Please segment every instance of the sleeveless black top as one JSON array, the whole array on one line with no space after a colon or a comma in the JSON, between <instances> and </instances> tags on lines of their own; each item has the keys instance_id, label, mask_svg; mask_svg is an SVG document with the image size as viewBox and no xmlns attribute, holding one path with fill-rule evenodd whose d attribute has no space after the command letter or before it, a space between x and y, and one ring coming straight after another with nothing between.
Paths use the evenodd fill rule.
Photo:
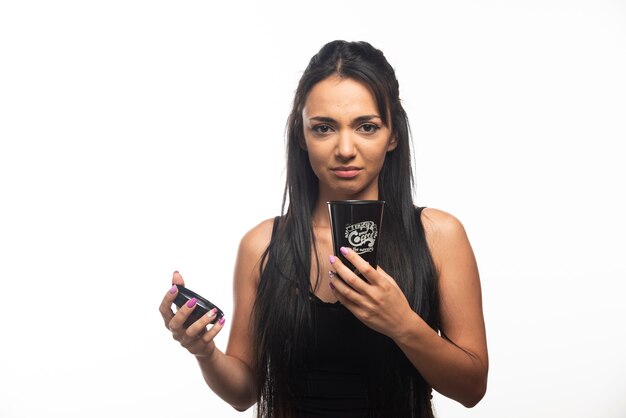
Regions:
<instances>
[{"instance_id":1,"label":"sleeveless black top","mask_svg":"<svg viewBox=\"0 0 626 418\"><path fill-rule=\"evenodd\" d=\"M314 340L304 356L304 363L296 372L296 393L298 397L297 410L299 418L324 417L360 418L367 416L368 407L367 394L368 384L372 383L370 377L372 373L368 365L376 362L375 351L367 342L372 340L369 334L374 332L364 325L349 311L339 303L325 303L311 293L310 298L314 330Z\"/></svg>"},{"instance_id":2,"label":"sleeveless black top","mask_svg":"<svg viewBox=\"0 0 626 418\"><path fill-rule=\"evenodd\" d=\"M313 321L313 340L303 355L301 365L295 370L291 370L295 386L297 418L329 417L338 418L360 418L367 417L371 406L368 401L368 394L373 388L380 390L381 383L377 378L380 374L377 358L381 355L381 344L390 344L388 338L372 330L357 319L352 313L339 303L326 303L310 292L309 299ZM280 218L275 217L273 236ZM418 220L422 208L417 208ZM413 367L407 360L406 367Z\"/></svg>"}]
</instances>

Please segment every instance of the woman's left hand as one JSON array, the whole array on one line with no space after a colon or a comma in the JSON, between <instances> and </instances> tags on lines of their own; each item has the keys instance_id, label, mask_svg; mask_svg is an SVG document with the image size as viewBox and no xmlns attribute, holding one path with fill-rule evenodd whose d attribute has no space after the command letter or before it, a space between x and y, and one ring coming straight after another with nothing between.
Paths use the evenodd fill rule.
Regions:
<instances>
[{"instance_id":1,"label":"woman's left hand","mask_svg":"<svg viewBox=\"0 0 626 418\"><path fill-rule=\"evenodd\" d=\"M339 258L331 255L330 260L335 272L330 272L330 286L338 300L361 321L369 327L393 339L397 337L409 317L416 314L411 308L404 294L392 277L391 277L379 267L375 269L366 261L349 248L342 247L342 255L366 278L367 282L359 277L343 264Z\"/></svg>"}]
</instances>

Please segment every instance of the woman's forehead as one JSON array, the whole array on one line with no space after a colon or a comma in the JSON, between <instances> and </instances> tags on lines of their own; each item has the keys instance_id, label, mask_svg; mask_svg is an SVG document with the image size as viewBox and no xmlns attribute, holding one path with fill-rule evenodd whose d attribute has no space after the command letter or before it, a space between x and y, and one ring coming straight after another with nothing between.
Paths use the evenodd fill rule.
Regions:
<instances>
[{"instance_id":1,"label":"woman's forehead","mask_svg":"<svg viewBox=\"0 0 626 418\"><path fill-rule=\"evenodd\" d=\"M337 76L332 76L317 83L311 90L307 96L303 110L303 114L308 117L319 116L329 116L333 114L344 115L351 115L378 114L378 107L375 99L369 88L362 83L350 78L344 78Z\"/></svg>"}]
</instances>

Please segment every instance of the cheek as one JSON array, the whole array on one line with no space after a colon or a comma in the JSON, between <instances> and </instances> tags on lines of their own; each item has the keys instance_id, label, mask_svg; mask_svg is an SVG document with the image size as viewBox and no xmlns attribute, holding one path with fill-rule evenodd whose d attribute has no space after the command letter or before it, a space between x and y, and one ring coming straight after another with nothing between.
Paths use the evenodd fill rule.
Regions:
<instances>
[{"instance_id":1,"label":"cheek","mask_svg":"<svg viewBox=\"0 0 626 418\"><path fill-rule=\"evenodd\" d=\"M322 168L325 164L323 158L319 155L320 154L315 152L315 149L313 149L309 148L307 153L308 155L310 165L315 174L319 177L320 173L322 170Z\"/></svg>"},{"instance_id":2,"label":"cheek","mask_svg":"<svg viewBox=\"0 0 626 418\"><path fill-rule=\"evenodd\" d=\"M376 167L380 170L383 166L386 155L387 154L386 149L374 149L376 150L372 150L368 153L368 157L367 159L368 163L374 167Z\"/></svg>"},{"instance_id":3,"label":"cheek","mask_svg":"<svg viewBox=\"0 0 626 418\"><path fill-rule=\"evenodd\" d=\"M318 178L323 175L324 171L325 163L324 165L321 161L314 159L316 158L310 158L309 160L313 171L316 175Z\"/></svg>"},{"instance_id":4,"label":"cheek","mask_svg":"<svg viewBox=\"0 0 626 418\"><path fill-rule=\"evenodd\" d=\"M329 141L323 142L312 140L307 140L305 135L305 143L309 161L315 173L318 174L318 171L327 166L329 158L332 156L333 150L332 145Z\"/></svg>"}]
</instances>

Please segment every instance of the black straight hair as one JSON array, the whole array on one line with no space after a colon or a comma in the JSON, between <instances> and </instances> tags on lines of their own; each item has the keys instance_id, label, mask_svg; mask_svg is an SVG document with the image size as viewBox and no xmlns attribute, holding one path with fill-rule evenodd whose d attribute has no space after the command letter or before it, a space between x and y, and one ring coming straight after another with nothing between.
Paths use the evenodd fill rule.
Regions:
<instances>
[{"instance_id":1,"label":"black straight hair","mask_svg":"<svg viewBox=\"0 0 626 418\"><path fill-rule=\"evenodd\" d=\"M412 197L414 183L411 164L410 133L407 116L399 97L399 86L393 69L382 52L366 42L339 41L328 42L310 61L298 84L286 129L287 169L281 221L262 259L261 275L253 315L253 329L257 387L257 416L282 418L293 417L296 399L290 374L307 344L312 326L309 296L315 289L320 278L319 259L312 264L311 254L315 244L311 218L318 194L319 184L309 162L308 154L302 146L304 139L302 112L308 94L317 83L333 75L354 80L368 87L376 101L383 123L389 127L397 142L396 148L387 153L379 178L379 199L386 200L378 258L380 266L396 280L412 307L433 329L438 330L440 325L437 276L421 222ZM370 388L368 408L372 417L432 417L431 389L393 341L379 333L378 343L384 353L377 359L380 372L379 390ZM315 284L311 284L311 271L317 276Z\"/></svg>"}]
</instances>

